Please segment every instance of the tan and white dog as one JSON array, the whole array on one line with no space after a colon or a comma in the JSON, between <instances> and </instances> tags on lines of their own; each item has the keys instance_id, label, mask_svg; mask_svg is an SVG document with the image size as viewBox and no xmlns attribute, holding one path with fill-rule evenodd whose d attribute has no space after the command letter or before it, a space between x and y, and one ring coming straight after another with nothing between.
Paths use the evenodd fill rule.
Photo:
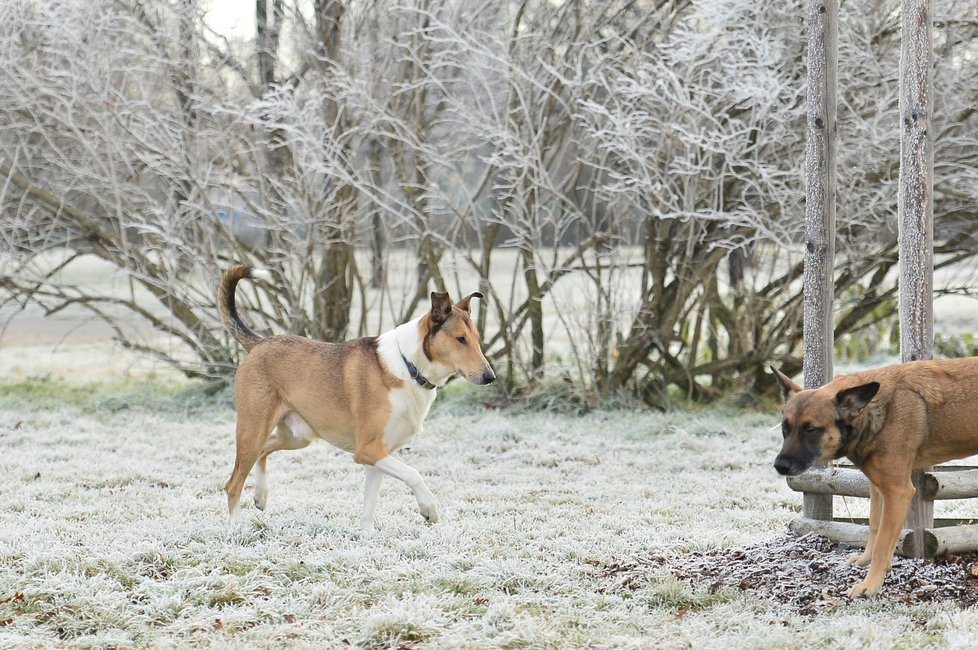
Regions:
<instances>
[{"instance_id":1,"label":"tan and white dog","mask_svg":"<svg viewBox=\"0 0 978 650\"><path fill-rule=\"evenodd\" d=\"M380 485L385 474L401 480L413 490L423 517L432 524L439 519L434 499L417 470L391 455L418 434L439 387L459 373L474 384L485 385L496 377L481 350L479 334L470 316L469 299L483 295L474 292L453 305L447 293L432 292L430 311L377 337L365 337L341 343L330 343L292 335L260 337L243 323L236 310L234 295L237 283L244 278L270 278L270 273L237 264L225 273L218 289L218 306L223 323L248 354L237 370L235 388L237 414L235 463L226 487L229 513L233 521L240 519L240 498L247 475L256 467L254 505L263 510L268 502L267 456L283 449L301 449L318 437L352 453L354 461L366 467L362 528L371 529Z\"/></svg>"}]
</instances>

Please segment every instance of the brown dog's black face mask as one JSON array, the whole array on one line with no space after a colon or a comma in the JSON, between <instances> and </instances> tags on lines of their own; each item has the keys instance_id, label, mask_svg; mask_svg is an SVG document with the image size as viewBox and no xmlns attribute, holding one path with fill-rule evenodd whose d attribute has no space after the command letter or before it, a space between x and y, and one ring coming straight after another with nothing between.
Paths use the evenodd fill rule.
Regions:
<instances>
[{"instance_id":1,"label":"brown dog's black face mask","mask_svg":"<svg viewBox=\"0 0 978 650\"><path fill-rule=\"evenodd\" d=\"M811 390L804 390L780 372L772 368L785 398L782 423L783 445L774 462L774 467L779 474L787 476L797 475L808 469L818 460L830 460L843 457L853 434L852 422L864 406L869 403L879 390L879 383L873 382L841 390L833 396Z\"/></svg>"},{"instance_id":2,"label":"brown dog's black face mask","mask_svg":"<svg viewBox=\"0 0 978 650\"><path fill-rule=\"evenodd\" d=\"M825 428L814 426L809 422L799 426L785 419L782 423L782 431L784 438L782 448L774 462L774 466L779 475L792 476L800 474L811 467L817 459L821 458L823 451L821 441L825 433Z\"/></svg>"}]
</instances>

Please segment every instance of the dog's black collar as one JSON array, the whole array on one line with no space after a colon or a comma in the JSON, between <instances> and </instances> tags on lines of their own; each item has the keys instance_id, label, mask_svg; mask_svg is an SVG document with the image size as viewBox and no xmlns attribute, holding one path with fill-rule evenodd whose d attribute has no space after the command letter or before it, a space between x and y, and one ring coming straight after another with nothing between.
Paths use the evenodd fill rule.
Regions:
<instances>
[{"instance_id":1,"label":"dog's black collar","mask_svg":"<svg viewBox=\"0 0 978 650\"><path fill-rule=\"evenodd\" d=\"M410 375L416 382L420 386L427 389L432 390L436 388L436 385L431 382L421 374L416 365L411 362L401 351L398 343L397 348L399 353Z\"/></svg>"}]
</instances>

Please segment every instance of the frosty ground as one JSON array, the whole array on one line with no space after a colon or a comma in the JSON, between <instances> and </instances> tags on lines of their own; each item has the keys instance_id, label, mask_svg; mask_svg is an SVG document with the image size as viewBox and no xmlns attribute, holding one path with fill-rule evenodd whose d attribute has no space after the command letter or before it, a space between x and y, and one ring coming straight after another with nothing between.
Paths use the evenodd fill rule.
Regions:
<instances>
[{"instance_id":1,"label":"frosty ground","mask_svg":"<svg viewBox=\"0 0 978 650\"><path fill-rule=\"evenodd\" d=\"M91 369L90 380L37 374L36 354L5 350L6 380L0 400L0 646L237 647L598 647L971 647L978 641L977 613L954 602L909 602L892 597L858 602L836 599L813 615L746 584L697 583L677 577L677 569L711 553L777 553L788 521L797 516L801 501L770 468L778 444L777 413L708 410L661 413L610 409L579 416L486 409L476 388L455 383L440 397L423 433L402 456L423 474L440 503L441 523L425 525L410 492L396 481L385 481L377 514L379 531L365 536L358 528L363 473L347 455L323 443L299 452L281 452L270 459L271 496L266 513L248 507L241 528L228 530L223 489L233 454L233 411L227 401L195 399L173 378L143 373L119 380L98 373L105 361L80 361ZM827 554L828 575L836 594L860 575L843 566L841 554ZM859 499L836 506L860 515Z\"/></svg>"}]
</instances>

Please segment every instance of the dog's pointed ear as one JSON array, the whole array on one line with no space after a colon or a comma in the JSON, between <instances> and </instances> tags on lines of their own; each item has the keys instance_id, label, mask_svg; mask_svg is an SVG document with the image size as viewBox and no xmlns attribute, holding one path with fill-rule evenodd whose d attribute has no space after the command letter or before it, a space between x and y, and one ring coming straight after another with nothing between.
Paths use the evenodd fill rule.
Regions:
<instances>
[{"instance_id":1,"label":"dog's pointed ear","mask_svg":"<svg viewBox=\"0 0 978 650\"><path fill-rule=\"evenodd\" d=\"M802 390L802 388L783 373L773 366L769 366L772 372L781 389L783 396L786 401L792 396Z\"/></svg>"},{"instance_id":2,"label":"dog's pointed ear","mask_svg":"<svg viewBox=\"0 0 978 650\"><path fill-rule=\"evenodd\" d=\"M434 291L430 293L431 307L430 313L433 324L440 325L447 321L452 312L452 304L448 293Z\"/></svg>"},{"instance_id":3,"label":"dog's pointed ear","mask_svg":"<svg viewBox=\"0 0 978 650\"><path fill-rule=\"evenodd\" d=\"M844 418L849 419L853 417L866 406L877 394L880 388L880 384L876 381L871 382L842 390L837 393L835 399L837 407L840 413Z\"/></svg>"},{"instance_id":4,"label":"dog's pointed ear","mask_svg":"<svg viewBox=\"0 0 978 650\"><path fill-rule=\"evenodd\" d=\"M483 293L478 292L474 292L458 301L455 306L461 309L466 312L471 313L469 301L473 298L484 299Z\"/></svg>"}]
</instances>

